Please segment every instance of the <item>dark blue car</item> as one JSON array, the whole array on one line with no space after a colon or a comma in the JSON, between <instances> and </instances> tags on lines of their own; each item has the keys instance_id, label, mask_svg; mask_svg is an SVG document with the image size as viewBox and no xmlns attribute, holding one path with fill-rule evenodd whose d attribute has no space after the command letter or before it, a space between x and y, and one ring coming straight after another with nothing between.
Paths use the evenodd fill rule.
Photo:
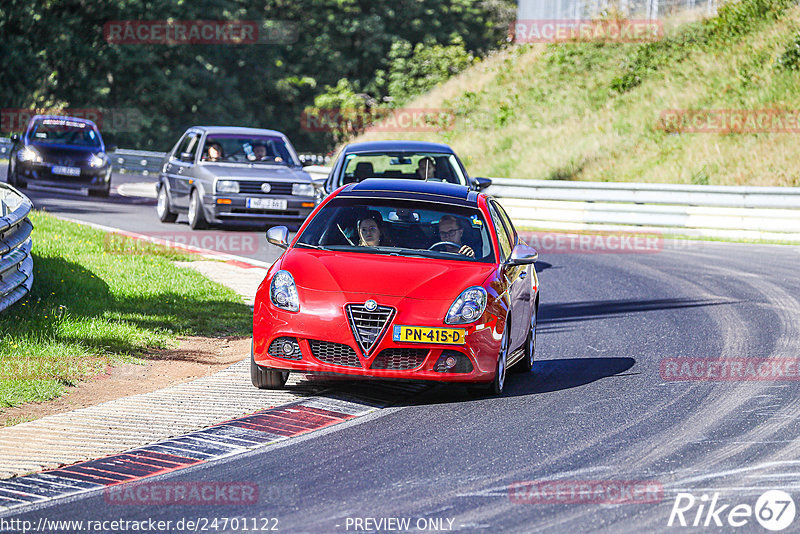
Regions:
<instances>
[{"instance_id":1,"label":"dark blue car","mask_svg":"<svg viewBox=\"0 0 800 534\"><path fill-rule=\"evenodd\" d=\"M65 116L37 115L32 117L22 135L12 137L14 144L10 153L7 182L17 188L36 187L57 188L108 197L111 184L111 164L105 150L114 148L106 146L95 123L87 119Z\"/></svg>"}]
</instances>

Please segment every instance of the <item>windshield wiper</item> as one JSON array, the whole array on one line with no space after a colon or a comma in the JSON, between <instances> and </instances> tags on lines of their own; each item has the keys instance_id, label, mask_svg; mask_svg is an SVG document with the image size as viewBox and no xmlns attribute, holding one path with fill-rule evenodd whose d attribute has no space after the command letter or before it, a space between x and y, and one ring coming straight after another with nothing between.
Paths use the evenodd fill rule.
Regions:
<instances>
[{"instance_id":1,"label":"windshield wiper","mask_svg":"<svg viewBox=\"0 0 800 534\"><path fill-rule=\"evenodd\" d=\"M331 249L318 245L308 244L310 243L304 243L298 242L295 246L314 249L319 250L328 251L332 250Z\"/></svg>"}]
</instances>

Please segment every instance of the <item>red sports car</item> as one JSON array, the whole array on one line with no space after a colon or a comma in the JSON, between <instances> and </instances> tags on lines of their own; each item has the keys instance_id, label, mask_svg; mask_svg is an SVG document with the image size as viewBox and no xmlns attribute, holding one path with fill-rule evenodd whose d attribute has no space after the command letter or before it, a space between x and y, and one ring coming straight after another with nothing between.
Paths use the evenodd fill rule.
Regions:
<instances>
[{"instance_id":1,"label":"red sports car","mask_svg":"<svg viewBox=\"0 0 800 534\"><path fill-rule=\"evenodd\" d=\"M290 371L464 383L496 395L502 392L508 367L530 370L534 361L539 287L534 264L538 252L521 242L508 215L494 198L460 185L422 181L371 179L341 187L312 212L290 245L286 226L272 227L267 234L268 241L287 250L269 270L256 295L251 370L253 385L263 389L284 387Z\"/></svg>"}]
</instances>

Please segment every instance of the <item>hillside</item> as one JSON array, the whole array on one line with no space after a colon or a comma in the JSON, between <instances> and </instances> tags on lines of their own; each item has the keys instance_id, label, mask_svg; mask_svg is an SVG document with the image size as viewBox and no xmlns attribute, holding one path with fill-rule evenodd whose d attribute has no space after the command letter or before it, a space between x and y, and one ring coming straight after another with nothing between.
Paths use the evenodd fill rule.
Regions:
<instances>
[{"instance_id":1,"label":"hillside","mask_svg":"<svg viewBox=\"0 0 800 534\"><path fill-rule=\"evenodd\" d=\"M800 186L800 121L800 7L792 0L743 0L726 5L714 19L668 21L663 40L650 44L588 43L516 45L494 54L421 97L403 105L407 108L432 108L452 110L457 123L451 131L418 133L366 132L357 140L399 138L443 141L454 146L473 176L603 181ZM669 131L663 127L662 114L670 110L787 110L790 121L781 123L788 133L692 133Z\"/></svg>"}]
</instances>

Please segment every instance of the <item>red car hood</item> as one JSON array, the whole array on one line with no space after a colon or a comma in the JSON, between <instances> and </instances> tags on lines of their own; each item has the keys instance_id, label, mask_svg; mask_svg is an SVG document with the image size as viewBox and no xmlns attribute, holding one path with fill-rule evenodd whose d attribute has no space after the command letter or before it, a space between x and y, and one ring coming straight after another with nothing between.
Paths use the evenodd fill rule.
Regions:
<instances>
[{"instance_id":1,"label":"red car hood","mask_svg":"<svg viewBox=\"0 0 800 534\"><path fill-rule=\"evenodd\" d=\"M298 287L312 290L351 293L363 293L375 296L381 295L422 299L453 299L469 286L481 285L495 269L493 264L443 260L424 258L409 258L357 253L336 253L295 248L284 258L280 268L291 272Z\"/></svg>"}]
</instances>

